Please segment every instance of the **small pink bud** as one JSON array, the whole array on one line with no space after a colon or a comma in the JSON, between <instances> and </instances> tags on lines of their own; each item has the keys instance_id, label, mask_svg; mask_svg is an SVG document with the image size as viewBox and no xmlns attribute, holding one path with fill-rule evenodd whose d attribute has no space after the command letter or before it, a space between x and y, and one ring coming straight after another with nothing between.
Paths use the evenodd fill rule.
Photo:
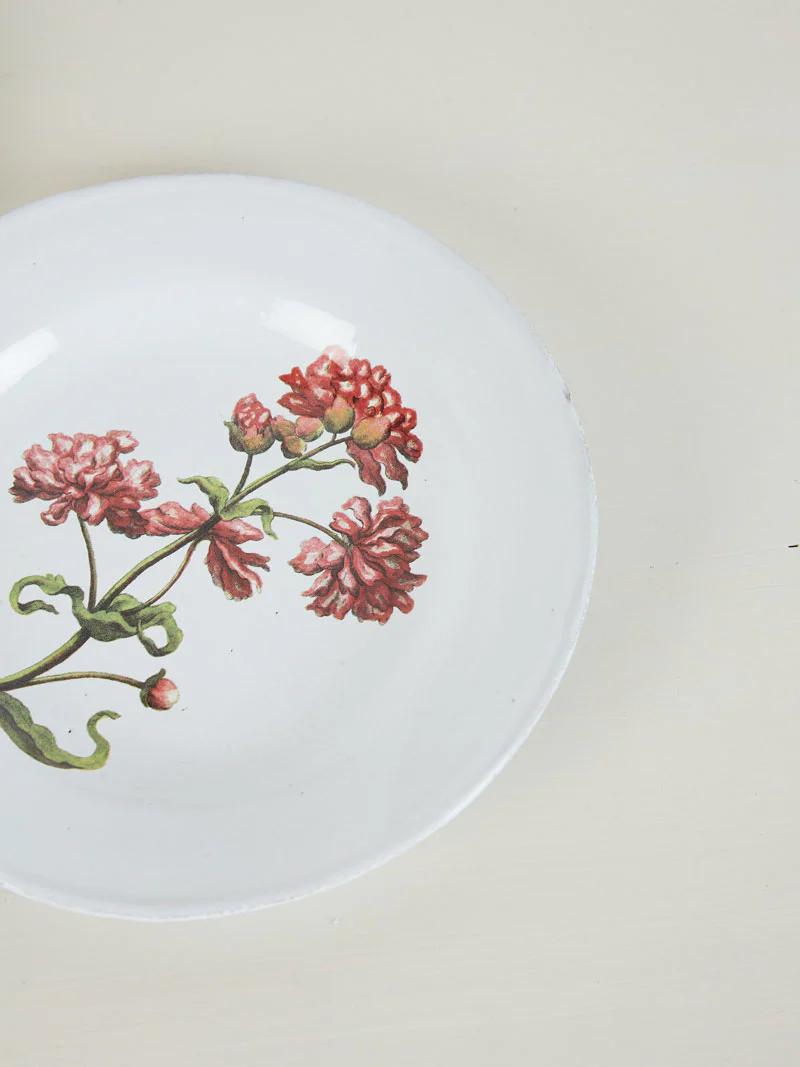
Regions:
<instances>
[{"instance_id":1,"label":"small pink bud","mask_svg":"<svg viewBox=\"0 0 800 1067\"><path fill-rule=\"evenodd\" d=\"M276 416L271 421L271 426L275 437L282 441L289 437L296 437L296 428L294 422L282 416Z\"/></svg>"},{"instance_id":2,"label":"small pink bud","mask_svg":"<svg viewBox=\"0 0 800 1067\"><path fill-rule=\"evenodd\" d=\"M271 413L252 392L239 400L235 406L231 419L227 424L231 446L237 451L252 455L261 453L270 448L274 441L274 436L271 425Z\"/></svg>"},{"instance_id":3,"label":"small pink bud","mask_svg":"<svg viewBox=\"0 0 800 1067\"><path fill-rule=\"evenodd\" d=\"M323 423L325 430L331 433L341 433L349 430L353 424L355 417L354 409L343 397L339 396L334 399L332 406L326 409L323 415Z\"/></svg>"},{"instance_id":4,"label":"small pink bud","mask_svg":"<svg viewBox=\"0 0 800 1067\"><path fill-rule=\"evenodd\" d=\"M323 433L323 425L321 420L312 417L302 416L297 418L296 423L296 435L304 441L310 442L318 438Z\"/></svg>"},{"instance_id":5,"label":"small pink bud","mask_svg":"<svg viewBox=\"0 0 800 1067\"><path fill-rule=\"evenodd\" d=\"M295 435L290 435L283 439L281 446L283 455L290 459L301 457L304 453L306 448L305 442Z\"/></svg>"},{"instance_id":6,"label":"small pink bud","mask_svg":"<svg viewBox=\"0 0 800 1067\"><path fill-rule=\"evenodd\" d=\"M352 439L357 446L366 449L372 449L382 443L389 435L391 428L389 420L382 416L373 416L364 419L356 424L352 432Z\"/></svg>"},{"instance_id":7,"label":"small pink bud","mask_svg":"<svg viewBox=\"0 0 800 1067\"><path fill-rule=\"evenodd\" d=\"M147 680L140 694L143 704L155 710L164 711L171 709L179 699L179 690L173 682L164 676L164 672L163 671Z\"/></svg>"}]
</instances>

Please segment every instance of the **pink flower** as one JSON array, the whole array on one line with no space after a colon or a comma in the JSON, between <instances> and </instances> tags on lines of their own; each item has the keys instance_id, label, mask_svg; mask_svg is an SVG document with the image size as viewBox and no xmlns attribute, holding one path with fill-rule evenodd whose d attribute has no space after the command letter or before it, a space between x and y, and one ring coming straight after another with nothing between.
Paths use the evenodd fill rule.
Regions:
<instances>
[{"instance_id":1,"label":"pink flower","mask_svg":"<svg viewBox=\"0 0 800 1067\"><path fill-rule=\"evenodd\" d=\"M74 437L58 433L50 434L51 449L35 444L22 454L26 464L14 470L11 493L17 502L25 502L36 498L53 502L40 516L48 526L61 525L73 511L90 525L97 525L105 518L112 530L137 538L145 531L139 512L141 502L155 496L161 480L149 461L121 461L120 456L133 451L139 444L128 431L112 430L101 436L77 433Z\"/></svg>"},{"instance_id":2,"label":"pink flower","mask_svg":"<svg viewBox=\"0 0 800 1067\"><path fill-rule=\"evenodd\" d=\"M269 449L275 440L271 424L272 420L271 413L257 398L255 394L251 393L236 402L230 421L226 423L229 433L230 443L235 450L250 455L259 454Z\"/></svg>"},{"instance_id":3,"label":"pink flower","mask_svg":"<svg viewBox=\"0 0 800 1067\"><path fill-rule=\"evenodd\" d=\"M279 378L292 390L280 398L279 403L295 415L319 419L329 432L340 433L352 428L352 435L347 444L347 451L356 462L361 479L384 493L386 485L383 475L407 487L408 470L397 454L416 463L422 454L422 441L414 434L417 418L415 410L403 406L400 394L391 384L391 376L382 365L373 366L368 360L351 358L340 348L330 347L303 372L297 367Z\"/></svg>"},{"instance_id":4,"label":"pink flower","mask_svg":"<svg viewBox=\"0 0 800 1067\"><path fill-rule=\"evenodd\" d=\"M324 350L321 356L309 365L304 373L296 366L288 373L278 377L292 390L279 399L279 403L295 415L322 419L328 432L343 432L339 430L332 430L328 423L328 416L339 394L338 386L344 375L351 360L343 349L333 346ZM353 411L352 403L343 397L336 408L337 412ZM352 424L352 415L347 429Z\"/></svg>"},{"instance_id":5,"label":"pink flower","mask_svg":"<svg viewBox=\"0 0 800 1067\"><path fill-rule=\"evenodd\" d=\"M244 551L240 546L243 542L263 540L264 533L244 520L219 521L209 529L206 536L209 542L206 564L214 582L232 599L241 600L249 598L262 587L262 580L253 567L268 570L269 558L257 553ZM210 519L210 513L195 502L189 511L177 502L169 501L155 508L145 510L141 514L146 524L146 533L157 536L165 536L187 533L197 529Z\"/></svg>"},{"instance_id":6,"label":"pink flower","mask_svg":"<svg viewBox=\"0 0 800 1067\"><path fill-rule=\"evenodd\" d=\"M333 516L331 528L343 536L341 540L326 543L318 537L303 541L298 555L289 563L300 574L318 576L304 595L313 598L309 608L319 616L332 616L342 620L349 611L361 621L375 620L384 625L395 608L406 614L415 607L410 591L424 583L426 575L411 574L411 565L419 556L418 548L428 535L421 527L421 519L413 515L400 497L379 502L373 516L369 502L364 497L353 497L342 506L352 512L353 518L340 511Z\"/></svg>"},{"instance_id":7,"label":"pink flower","mask_svg":"<svg viewBox=\"0 0 800 1067\"><path fill-rule=\"evenodd\" d=\"M171 709L179 699L179 690L173 682L164 676L162 671L162 676L157 678L152 684L148 685L142 690L141 697L143 704L153 709L163 711Z\"/></svg>"}]
</instances>

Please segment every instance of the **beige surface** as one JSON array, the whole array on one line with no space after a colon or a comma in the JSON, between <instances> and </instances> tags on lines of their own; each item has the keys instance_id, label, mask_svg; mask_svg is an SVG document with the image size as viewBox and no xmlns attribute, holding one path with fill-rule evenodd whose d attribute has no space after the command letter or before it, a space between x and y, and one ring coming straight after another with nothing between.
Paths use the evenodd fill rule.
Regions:
<instances>
[{"instance_id":1,"label":"beige surface","mask_svg":"<svg viewBox=\"0 0 800 1067\"><path fill-rule=\"evenodd\" d=\"M203 924L144 926L70 916L10 896L0 897L0 1061L4 1067L348 1065L618 1067L791 1065L798 1061L798 806L800 554L785 547L800 539L798 300L798 8L792 2L431 2L415 4L141 0L0 1L0 210L74 186L143 173L205 169L261 172L331 186L393 210L432 232L487 272L536 323L572 387L592 448L601 502L601 559L590 618L568 677L529 744L483 798L446 830L391 865L335 892L253 916ZM513 393L497 352L495 410Z\"/></svg>"}]
</instances>

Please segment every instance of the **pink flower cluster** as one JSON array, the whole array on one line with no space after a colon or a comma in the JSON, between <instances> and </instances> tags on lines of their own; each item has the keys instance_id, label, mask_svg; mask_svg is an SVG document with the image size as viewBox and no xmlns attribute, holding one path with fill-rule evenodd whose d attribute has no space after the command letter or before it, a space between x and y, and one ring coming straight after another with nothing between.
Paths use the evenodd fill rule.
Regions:
<instances>
[{"instance_id":1,"label":"pink flower cluster","mask_svg":"<svg viewBox=\"0 0 800 1067\"><path fill-rule=\"evenodd\" d=\"M208 544L206 563L213 580L233 600L247 599L262 587L261 571L268 571L268 557L240 547L249 542L263 540L264 532L242 519L221 519L195 503L188 508L173 500L145 509L142 504L156 497L160 479L151 462L123 458L139 445L128 431L112 430L103 435L50 433L50 449L34 443L23 455L25 463L14 471L11 493L18 503L38 499L49 503L41 518L50 526L62 524L72 512L93 527L105 520L111 529L130 538L176 536L197 532ZM415 463L422 454L422 443L415 433L416 411L404 405L385 367L349 356L342 348L329 347L303 371L298 366L279 378L291 388L278 401L294 417L273 416L253 392L239 399L227 424L231 447L253 458L266 451L277 441L287 459L303 457L308 444L323 434L347 435L343 442L363 481L385 494L387 478L407 486L408 470L400 457ZM387 621L395 609L408 613L414 606L410 592L426 578L410 570L427 535L400 497L379 502L374 514L366 498L353 496L332 519L330 543L315 537L305 541L291 564L298 573L317 576L305 595L311 598L310 611L340 619L349 613L361 620Z\"/></svg>"},{"instance_id":2,"label":"pink flower cluster","mask_svg":"<svg viewBox=\"0 0 800 1067\"><path fill-rule=\"evenodd\" d=\"M151 462L131 460L124 462L119 457L135 450L139 442L127 431L112 430L101 436L78 434L71 436L59 433L50 434L51 449L34 443L23 455L26 464L14 470L11 494L18 503L38 499L51 502L41 517L48 526L61 525L73 511L89 525L97 525L105 519L113 530L135 538L147 532L140 513L141 503L156 496L160 480Z\"/></svg>"},{"instance_id":3,"label":"pink flower cluster","mask_svg":"<svg viewBox=\"0 0 800 1067\"><path fill-rule=\"evenodd\" d=\"M328 432L339 433L352 429L346 448L356 463L362 480L383 494L386 490L385 476L407 488L408 469L398 457L398 453L415 464L422 454L422 442L413 432L417 422L416 411L402 405L401 395L391 384L391 376L381 364L374 366L365 359L350 358L342 348L329 347L302 372L298 366L279 378L291 388L278 402L296 415L319 420Z\"/></svg>"},{"instance_id":4,"label":"pink flower cluster","mask_svg":"<svg viewBox=\"0 0 800 1067\"><path fill-rule=\"evenodd\" d=\"M168 502L151 509L141 509L143 502L156 496L160 478L149 461L120 461L119 456L135 449L138 443L129 432L113 430L102 436L50 434L51 450L35 444L23 454L26 464L14 471L11 493L18 503L36 498L52 502L41 518L47 525L60 525L73 511L90 525L98 525L104 518L112 530L130 537L180 535L197 529L210 519L210 513L195 503L189 512L176 502ZM208 531L209 546L206 562L214 582L232 599L246 599L261 587L261 579L252 567L268 569L268 557L243 550L240 544L263 539L264 532L241 520L215 523Z\"/></svg>"},{"instance_id":5,"label":"pink flower cluster","mask_svg":"<svg viewBox=\"0 0 800 1067\"><path fill-rule=\"evenodd\" d=\"M341 620L350 612L360 620L386 623L395 608L404 613L410 612L415 604L409 592L424 583L427 576L411 573L411 565L419 556L419 547L429 536L421 527L421 519L413 515L400 497L379 501L374 514L366 498L355 496L342 505L345 510L334 513L330 528L343 536L340 540L325 542L316 536L303 542L299 553L289 564L300 574L318 576L304 595L313 598L308 608L320 616L332 616Z\"/></svg>"}]
</instances>

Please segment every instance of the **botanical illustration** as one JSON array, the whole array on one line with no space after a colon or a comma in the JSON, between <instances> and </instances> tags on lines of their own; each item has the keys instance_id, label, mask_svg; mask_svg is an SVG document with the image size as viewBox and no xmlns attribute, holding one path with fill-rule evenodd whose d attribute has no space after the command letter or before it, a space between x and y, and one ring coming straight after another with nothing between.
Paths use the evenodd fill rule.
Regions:
<instances>
[{"instance_id":1,"label":"botanical illustration","mask_svg":"<svg viewBox=\"0 0 800 1067\"><path fill-rule=\"evenodd\" d=\"M110 744L99 728L100 720L119 718L118 711L100 710L88 718L87 731L96 748L89 755L74 755L61 748L49 728L34 721L26 705L14 693L34 687L83 679L105 679L136 688L145 707L165 711L178 701L178 688L162 668L142 679L104 671L56 669L93 641L112 642L134 638L150 657L162 658L177 650L184 636L171 595L203 545L210 579L233 601L245 600L261 589L270 558L242 546L284 533L283 523L312 527L314 535L302 541L290 565L297 573L314 579L303 593L316 616L385 624L396 610L407 614L415 607L411 592L427 579L411 570L428 535L399 495L373 504L364 496L351 496L327 523L277 509L277 497L256 494L282 477L301 470L322 472L345 464L354 468L362 482L385 495L387 478L407 488L408 469L401 458L417 463L423 446L415 434L416 412L404 404L386 369L331 346L303 371L297 367L279 378L290 388L277 401L292 416L274 415L252 393L238 400L226 425L230 446L245 457L241 476L232 489L212 474L194 474L178 480L204 498L202 503L170 500L145 506L159 495L160 478L151 461L127 458L139 444L129 431L111 430L102 435L51 433L49 448L35 443L23 453L24 465L15 469L10 493L16 502L47 501L41 520L50 527L73 521L85 545L89 580L81 585L56 573L21 577L10 590L10 605L18 614L55 613L62 596L77 628L65 642L37 662L0 679L0 727L22 751L43 764L62 769L96 769L106 764ZM144 541L147 554L101 594L91 530L104 524L113 533ZM158 563L180 553L177 570L159 590L134 596L128 589ZM286 462L259 474L256 464L277 444ZM150 538L169 539L154 550ZM36 598L34 589L51 600Z\"/></svg>"}]
</instances>

